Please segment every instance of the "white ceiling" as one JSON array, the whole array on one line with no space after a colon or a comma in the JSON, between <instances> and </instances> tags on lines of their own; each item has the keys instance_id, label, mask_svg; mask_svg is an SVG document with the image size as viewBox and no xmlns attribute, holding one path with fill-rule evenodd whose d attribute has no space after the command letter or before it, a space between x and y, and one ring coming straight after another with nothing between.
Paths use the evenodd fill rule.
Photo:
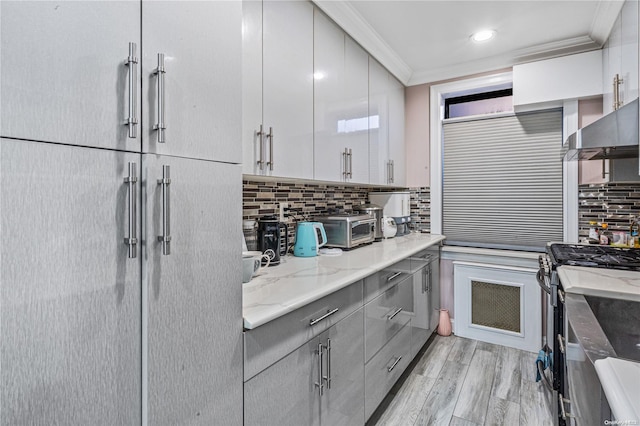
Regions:
<instances>
[{"instance_id":1,"label":"white ceiling","mask_svg":"<svg viewBox=\"0 0 640 426\"><path fill-rule=\"evenodd\" d=\"M509 67L516 64L600 48L604 44L623 5L622 0L579 0L561 1L539 0L535 1L513 0L492 1L484 0L461 1L413 0L352 0L348 1L316 0L316 4L406 85L420 84ZM498 33L493 40L480 44L470 41L470 34L482 29L493 29Z\"/></svg>"}]
</instances>

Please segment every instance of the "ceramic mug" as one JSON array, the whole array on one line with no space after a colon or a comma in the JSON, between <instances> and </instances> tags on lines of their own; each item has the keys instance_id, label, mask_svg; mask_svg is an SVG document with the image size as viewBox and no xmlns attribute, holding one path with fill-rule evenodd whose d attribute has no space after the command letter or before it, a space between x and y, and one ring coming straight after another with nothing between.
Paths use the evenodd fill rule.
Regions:
<instances>
[{"instance_id":1,"label":"ceramic mug","mask_svg":"<svg viewBox=\"0 0 640 426\"><path fill-rule=\"evenodd\" d=\"M242 282L245 283L249 282L256 273L260 270L267 267L270 263L270 259L268 255L263 254L259 251L244 251L242 260L243 264L242 275ZM267 263L262 267L261 265L263 260Z\"/></svg>"}]
</instances>

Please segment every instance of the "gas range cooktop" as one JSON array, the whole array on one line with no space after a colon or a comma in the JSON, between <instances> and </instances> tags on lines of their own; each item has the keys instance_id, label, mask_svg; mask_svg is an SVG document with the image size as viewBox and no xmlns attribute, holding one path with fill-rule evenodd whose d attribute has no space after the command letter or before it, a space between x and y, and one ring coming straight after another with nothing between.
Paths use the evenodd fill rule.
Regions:
<instances>
[{"instance_id":1,"label":"gas range cooktop","mask_svg":"<svg viewBox=\"0 0 640 426\"><path fill-rule=\"evenodd\" d=\"M562 244L551 244L547 247L547 251L550 255L553 264L558 265L562 265L605 268L615 269L640 271L640 248L632 248L594 245Z\"/></svg>"}]
</instances>

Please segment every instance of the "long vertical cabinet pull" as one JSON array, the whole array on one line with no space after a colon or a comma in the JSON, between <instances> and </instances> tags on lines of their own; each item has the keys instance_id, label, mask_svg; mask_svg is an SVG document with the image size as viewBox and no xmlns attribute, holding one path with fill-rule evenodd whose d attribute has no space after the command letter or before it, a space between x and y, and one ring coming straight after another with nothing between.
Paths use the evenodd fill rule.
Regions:
<instances>
[{"instance_id":1,"label":"long vertical cabinet pull","mask_svg":"<svg viewBox=\"0 0 640 426\"><path fill-rule=\"evenodd\" d=\"M427 284L427 278L428 274L427 267L424 267L422 271L422 292L423 294L428 291Z\"/></svg>"},{"instance_id":2,"label":"long vertical cabinet pull","mask_svg":"<svg viewBox=\"0 0 640 426\"><path fill-rule=\"evenodd\" d=\"M342 174L345 181L348 179L348 152L347 148L345 148L343 154L342 152L343 166L343 170Z\"/></svg>"},{"instance_id":3,"label":"long vertical cabinet pull","mask_svg":"<svg viewBox=\"0 0 640 426\"><path fill-rule=\"evenodd\" d=\"M265 165L264 156L264 138L265 134L263 130L263 125L261 124L260 123L259 130L256 134L257 138L258 138L259 150L259 158L257 162L256 162L259 167L260 171L264 170L264 163Z\"/></svg>"},{"instance_id":4,"label":"long vertical cabinet pull","mask_svg":"<svg viewBox=\"0 0 640 426\"><path fill-rule=\"evenodd\" d=\"M327 384L327 389L331 389L331 379L332 381L331 372L331 339L329 338L328 337L326 346L327 354L327 375L323 377Z\"/></svg>"},{"instance_id":5,"label":"long vertical cabinet pull","mask_svg":"<svg viewBox=\"0 0 640 426\"><path fill-rule=\"evenodd\" d=\"M133 42L129 42L129 54L125 62L125 66L129 67L128 78L128 95L129 100L128 115L125 119L125 123L128 127L128 138L137 138L137 129L136 125L138 124L137 115L137 69L138 59L136 56L137 45Z\"/></svg>"},{"instance_id":6,"label":"long vertical cabinet pull","mask_svg":"<svg viewBox=\"0 0 640 426\"><path fill-rule=\"evenodd\" d=\"M324 387L323 378L323 347L322 343L319 343L317 352L318 354L318 380L315 384L319 389L319 396L321 397L323 394Z\"/></svg>"},{"instance_id":7,"label":"long vertical cabinet pull","mask_svg":"<svg viewBox=\"0 0 640 426\"><path fill-rule=\"evenodd\" d=\"M348 149L348 155L349 173L349 178L351 179L353 178L352 169L352 149Z\"/></svg>"},{"instance_id":8,"label":"long vertical cabinet pull","mask_svg":"<svg viewBox=\"0 0 640 426\"><path fill-rule=\"evenodd\" d=\"M427 291L431 292L432 290L432 282L433 284L432 275L432 268L430 264L428 267L428 284Z\"/></svg>"},{"instance_id":9,"label":"long vertical cabinet pull","mask_svg":"<svg viewBox=\"0 0 640 426\"><path fill-rule=\"evenodd\" d=\"M136 194L137 172L137 167L135 162L128 162L128 176L124 178L124 182L128 184L129 192L129 212L128 216L129 222L129 236L124 238L124 242L128 247L128 258L137 258L137 252L136 248L138 240L136 236L137 234L136 222L137 218L137 198Z\"/></svg>"},{"instance_id":10,"label":"long vertical cabinet pull","mask_svg":"<svg viewBox=\"0 0 640 426\"><path fill-rule=\"evenodd\" d=\"M269 132L266 136L269 141L269 161L266 163L269 167L269 171L273 171L274 164L273 155L273 129L274 128L270 127Z\"/></svg>"},{"instance_id":11,"label":"long vertical cabinet pull","mask_svg":"<svg viewBox=\"0 0 640 426\"><path fill-rule=\"evenodd\" d=\"M165 77L164 54L158 53L157 57L158 65L154 73L157 77L157 107L158 121L153 128L158 131L157 136L157 143L165 143L165 131L166 127L165 122Z\"/></svg>"},{"instance_id":12,"label":"long vertical cabinet pull","mask_svg":"<svg viewBox=\"0 0 640 426\"><path fill-rule=\"evenodd\" d=\"M166 165L163 165L163 175L162 179L158 179L158 184L162 186L162 203L163 207L162 218L162 235L158 236L157 240L162 243L162 255L170 255L170 244L171 240L170 229L170 198L169 185L171 184L170 173L170 166Z\"/></svg>"}]
</instances>

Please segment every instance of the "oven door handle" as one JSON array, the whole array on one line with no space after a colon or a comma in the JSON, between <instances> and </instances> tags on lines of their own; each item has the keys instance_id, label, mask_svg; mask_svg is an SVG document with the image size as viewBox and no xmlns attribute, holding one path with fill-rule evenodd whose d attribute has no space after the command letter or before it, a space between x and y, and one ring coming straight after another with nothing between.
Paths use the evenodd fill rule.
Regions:
<instances>
[{"instance_id":1,"label":"oven door handle","mask_svg":"<svg viewBox=\"0 0 640 426\"><path fill-rule=\"evenodd\" d=\"M550 287L546 284L546 282L544 278L544 271L541 269L539 269L536 275L537 280L539 285L547 294L551 295L551 291Z\"/></svg>"}]
</instances>

